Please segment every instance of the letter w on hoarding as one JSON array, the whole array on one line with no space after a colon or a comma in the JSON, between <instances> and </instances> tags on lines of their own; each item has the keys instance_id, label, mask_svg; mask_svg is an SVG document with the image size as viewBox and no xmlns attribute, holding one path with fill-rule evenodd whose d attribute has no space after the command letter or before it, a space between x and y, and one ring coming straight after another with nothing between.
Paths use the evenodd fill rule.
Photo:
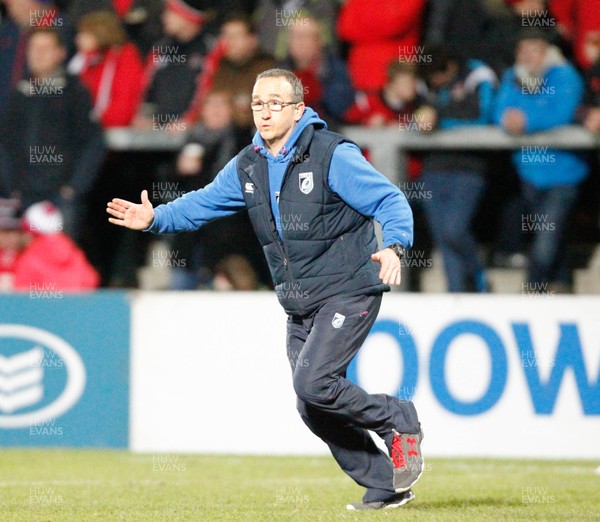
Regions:
<instances>
[{"instance_id":1,"label":"letter w on hoarding","mask_svg":"<svg viewBox=\"0 0 600 522\"><path fill-rule=\"evenodd\" d=\"M550 415L554 410L562 382L566 373L570 370L575 378L575 382L580 396L582 409L585 415L600 415L600 371L594 380L588 377L582 344L579 335L577 325L573 323L559 323L560 335L549 377L545 382L538 371L537 358L529 328L526 323L512 323L512 328L522 361L531 360L534 364L522 364L527 383L529 387L535 413L543 415Z\"/></svg>"},{"instance_id":2,"label":"letter w on hoarding","mask_svg":"<svg viewBox=\"0 0 600 522\"><path fill-rule=\"evenodd\" d=\"M44 374L42 364L44 353L42 348L35 347L26 352L22 352L10 357L0 356L0 412L11 413L16 410L36 403L43 397L43 389L42 382Z\"/></svg>"}]
</instances>

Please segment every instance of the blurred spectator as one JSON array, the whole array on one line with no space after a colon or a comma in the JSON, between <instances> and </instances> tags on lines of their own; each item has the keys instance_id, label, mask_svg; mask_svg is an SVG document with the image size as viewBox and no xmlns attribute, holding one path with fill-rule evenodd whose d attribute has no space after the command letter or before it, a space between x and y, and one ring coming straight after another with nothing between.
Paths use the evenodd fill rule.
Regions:
<instances>
[{"instance_id":1,"label":"blurred spectator","mask_svg":"<svg viewBox=\"0 0 600 522\"><path fill-rule=\"evenodd\" d=\"M330 51L337 55L339 50L339 46L336 36L336 25L339 7L342 2L335 0L258 0L258 4L254 12L253 17L257 26L261 48L266 52L274 56L279 60L284 59L287 53L287 40L286 35L287 29L298 23L302 23L306 16L320 21L322 31L321 35L322 39Z\"/></svg>"},{"instance_id":2,"label":"blurred spectator","mask_svg":"<svg viewBox=\"0 0 600 522\"><path fill-rule=\"evenodd\" d=\"M410 131L423 131L427 129L422 126L420 119L420 109L426 105L425 92L427 87L417 78L417 67L414 63L393 61L389 64L387 73L388 79L382 89L378 92L365 93L361 92L357 94L355 103L346 113L344 118L347 123L363 125L370 127L394 126L394 129ZM417 155L409 153L408 160L408 176L411 180L420 174L421 163Z\"/></svg>"},{"instance_id":3,"label":"blurred spectator","mask_svg":"<svg viewBox=\"0 0 600 522\"><path fill-rule=\"evenodd\" d=\"M207 13L214 2L207 0L166 0L161 18L164 36L154 43L146 61L142 92L142 100L133 119L131 126L138 129L166 132L182 132L189 128L183 120L184 113L189 110L200 74L204 68L208 48L205 28ZM143 262L147 239L137 237L129 231L112 231L105 221L94 224L105 239L106 249L90 248L90 255L97 266L101 267L104 281L111 286L137 287L136 267ZM157 151L150 153L120 153L109 156L110 170L105 171L101 190L109 192L111 184L117 180L124 189L124 194L138 194L140 185L157 187L153 191L161 194L161 189L171 176L174 154L169 151Z\"/></svg>"},{"instance_id":4,"label":"blurred spectator","mask_svg":"<svg viewBox=\"0 0 600 522\"><path fill-rule=\"evenodd\" d=\"M583 108L583 122L585 127L592 132L600 132L600 41L596 49L596 55L589 53L594 59L591 66L586 73L586 87L585 104Z\"/></svg>"},{"instance_id":5,"label":"blurred spectator","mask_svg":"<svg viewBox=\"0 0 600 522\"><path fill-rule=\"evenodd\" d=\"M356 97L356 103L345 113L345 119L348 123L364 125L371 127L377 127L385 125L397 125L403 121L408 122L415 111L425 104L426 100L424 96L427 87L420 84L417 74L417 67L415 63L393 61L389 65L387 71L387 81L378 92L358 93ZM411 130L425 130L416 128Z\"/></svg>"},{"instance_id":6,"label":"blurred spectator","mask_svg":"<svg viewBox=\"0 0 600 522\"><path fill-rule=\"evenodd\" d=\"M18 290L54 291L61 290L83 290L97 288L99 284L99 276L86 259L83 253L67 235L62 232L63 226L62 216L58 208L48 202L40 202L27 209L23 217L23 228L26 234L26 246L17 258L14 273L14 287Z\"/></svg>"},{"instance_id":7,"label":"blurred spectator","mask_svg":"<svg viewBox=\"0 0 600 522\"><path fill-rule=\"evenodd\" d=\"M344 113L353 103L354 95L349 74L345 62L333 54L325 45L322 23L315 18L299 15L289 27L287 57L279 66L292 71L300 78L304 87L304 100L306 105L317 111L324 120L331 126L342 121Z\"/></svg>"},{"instance_id":8,"label":"blurred spectator","mask_svg":"<svg viewBox=\"0 0 600 522\"><path fill-rule=\"evenodd\" d=\"M558 29L562 37L573 46L576 63L581 67L585 69L589 68L595 60L588 52L588 45L597 46L600 42L600 4L595 0L550 0L549 4L552 14L556 17L558 24Z\"/></svg>"},{"instance_id":9,"label":"blurred spectator","mask_svg":"<svg viewBox=\"0 0 600 522\"><path fill-rule=\"evenodd\" d=\"M92 107L90 97L86 89L76 77L65 74L62 65L66 53L56 29L37 29L30 37L27 52L27 64L32 76L29 80L22 80L10 95L7 108L0 122L0 156L6 163L0 167L4 179L3 183L10 194L20 198L25 206L44 200L50 200L60 208L65 216L65 231L74 238L78 238L85 209L86 197L93 183L104 156L104 146L101 128L90 120Z\"/></svg>"},{"instance_id":10,"label":"blurred spectator","mask_svg":"<svg viewBox=\"0 0 600 522\"><path fill-rule=\"evenodd\" d=\"M586 90L584 106L581 108L579 121L583 123L586 129L591 132L600 133L600 45L595 47L594 52L589 53L593 59L591 67L586 72ZM596 201L599 193L597 189L592 191L596 196ZM596 167L600 161L600 155L597 155ZM600 223L600 216L599 214L597 223Z\"/></svg>"},{"instance_id":11,"label":"blurred spectator","mask_svg":"<svg viewBox=\"0 0 600 522\"><path fill-rule=\"evenodd\" d=\"M229 16L223 24L217 43L207 57L202 75L198 78L195 95L190 109L185 115L186 122L193 124L198 120L205 94L213 90L228 91L232 96L234 107L234 117L236 124L240 127L250 129L253 123L250 107L250 98L256 75L266 69L273 67L275 62L272 57L262 52L258 45L258 38L253 24L250 18L242 14L234 13Z\"/></svg>"},{"instance_id":12,"label":"blurred spectator","mask_svg":"<svg viewBox=\"0 0 600 522\"><path fill-rule=\"evenodd\" d=\"M98 11L84 15L77 24L76 46L78 51L69 64L68 69L69 73L79 75L80 79L90 90L94 104L93 115L104 127L117 127L129 125L136 112L141 96L143 73L143 66L137 50L133 44L126 42L126 35L117 16L109 11Z\"/></svg>"},{"instance_id":13,"label":"blurred spectator","mask_svg":"<svg viewBox=\"0 0 600 522\"><path fill-rule=\"evenodd\" d=\"M189 108L195 93L197 79L204 66L204 61L208 50L203 28L205 21L204 10L210 6L210 2L206 0L167 0L161 19L165 36L153 45L145 67L145 91L142 104L133 123L135 127L150 129L157 122L162 123L181 117Z\"/></svg>"},{"instance_id":14,"label":"blurred spectator","mask_svg":"<svg viewBox=\"0 0 600 522\"><path fill-rule=\"evenodd\" d=\"M201 285L206 286L223 266L230 266L228 259L235 255L244 259L245 263L237 262L233 264L245 267L246 276L239 275L239 279L227 277L235 289L254 289L256 285L251 288L244 287L243 281L258 281L257 271L264 272L264 257L252 231L251 225L246 213L242 212L213 224L209 224L199 231L177 235L173 240L173 250L177 251L180 257L187 261L186 266L174 268L171 288L180 290L194 289ZM200 122L191 130L187 143L182 150L177 160L178 190L188 192L202 188L213 180L221 169L229 162L239 148L249 142L252 137L240 131L234 124L233 112L234 108L231 95L228 91L213 91L208 93L203 104Z\"/></svg>"},{"instance_id":15,"label":"blurred spectator","mask_svg":"<svg viewBox=\"0 0 600 522\"><path fill-rule=\"evenodd\" d=\"M244 256L237 254L226 256L216 267L216 274L213 283L214 290L229 291L233 290L242 291L246 291L257 290L261 288L256 272L248 261Z\"/></svg>"},{"instance_id":16,"label":"blurred spectator","mask_svg":"<svg viewBox=\"0 0 600 522\"><path fill-rule=\"evenodd\" d=\"M485 189L486 158L482 154L466 150L454 152L445 151L424 153L422 178L424 188L431 193L431 198L423 203L434 244L442 253L449 292L487 292L488 286L473 231L472 222ZM442 46L433 46L424 52L431 60L421 64L423 77L431 89L435 108L421 111L420 123L425 128L449 129L460 126L486 125L491 121L492 107L496 78L494 72L482 62L475 60L461 61L448 55Z\"/></svg>"},{"instance_id":17,"label":"blurred spectator","mask_svg":"<svg viewBox=\"0 0 600 522\"><path fill-rule=\"evenodd\" d=\"M237 125L244 128L250 128L254 125L250 106L252 90L257 76L260 72L275 67L274 59L260 50L258 43L258 38L253 24L249 18L241 14L232 14L224 23L220 31L219 42L215 51L215 62L202 80L203 83L197 93L191 111L186 114L186 120L195 121L202 104L203 94L209 90L227 91L232 95L235 109L234 118Z\"/></svg>"},{"instance_id":18,"label":"blurred spectator","mask_svg":"<svg viewBox=\"0 0 600 522\"><path fill-rule=\"evenodd\" d=\"M24 235L21 228L21 220L19 215L20 209L20 202L16 199L0 199L0 292L9 291L14 288L14 276L16 261L20 253L24 246Z\"/></svg>"},{"instance_id":19,"label":"blurred spectator","mask_svg":"<svg viewBox=\"0 0 600 522\"><path fill-rule=\"evenodd\" d=\"M521 231L533 234L527 278L528 284L547 289L549 283L557 284L561 288L570 287L571 281L564 250L564 242L570 215L577 198L578 186L588 175L588 165L578 154L541 147L524 147L512 156L521 179L523 191L529 213L523 215ZM515 66L507 71L503 78L498 96L495 119L507 132L516 135L550 130L573 122L579 105L583 97L583 83L576 70L564 57L557 47L550 44L547 31L529 29L521 32L517 49Z\"/></svg>"},{"instance_id":20,"label":"blurred spectator","mask_svg":"<svg viewBox=\"0 0 600 522\"><path fill-rule=\"evenodd\" d=\"M452 55L462 59L481 57L481 44L486 38L486 31L488 23L488 14L483 0L429 0L427 21L424 39L428 44L445 44Z\"/></svg>"},{"instance_id":21,"label":"blurred spectator","mask_svg":"<svg viewBox=\"0 0 600 522\"><path fill-rule=\"evenodd\" d=\"M504 0L510 9L507 15L503 15L490 18L490 25L484 38L481 42L482 52L481 56L500 76L513 65L518 35L525 28L536 28L545 30L554 43L558 44L560 39L556 29L556 21L552 17L548 8L546 0Z\"/></svg>"},{"instance_id":22,"label":"blurred spectator","mask_svg":"<svg viewBox=\"0 0 600 522\"><path fill-rule=\"evenodd\" d=\"M152 44L162 37L162 28L160 19L164 4L163 0L73 0L70 5L67 14L76 26L83 16L93 12L102 11L110 11L116 14L122 23L128 38L136 45L144 57L150 51Z\"/></svg>"},{"instance_id":23,"label":"blurred spectator","mask_svg":"<svg viewBox=\"0 0 600 522\"><path fill-rule=\"evenodd\" d=\"M273 66L274 62L273 57L261 51L258 45L258 37L254 26L250 19L242 15L234 14L225 21L220 32L220 38L223 44L224 54L214 75L212 82L212 88L218 90L227 90L233 93L235 104L240 103L237 96L247 97L244 103L249 107L252 89L258 73Z\"/></svg>"},{"instance_id":24,"label":"blurred spectator","mask_svg":"<svg viewBox=\"0 0 600 522\"><path fill-rule=\"evenodd\" d=\"M34 28L46 28L55 27L60 33L65 45L69 47L72 35L70 26L64 17L51 2L32 0L3 0L8 16L0 18L0 113L4 110L8 94L20 80L26 77L26 50L29 37Z\"/></svg>"},{"instance_id":25,"label":"blurred spectator","mask_svg":"<svg viewBox=\"0 0 600 522\"><path fill-rule=\"evenodd\" d=\"M386 81L386 69L391 60L420 54L418 46L420 40L423 12L426 4L425 0L348 0L341 9L338 21L338 35L350 44L349 57L349 68L354 86L357 90L367 91L380 89Z\"/></svg>"},{"instance_id":26,"label":"blurred spectator","mask_svg":"<svg viewBox=\"0 0 600 522\"><path fill-rule=\"evenodd\" d=\"M208 38L211 48L218 37L223 23L230 17L232 13L239 13L245 16L252 17L254 11L258 0L219 0L218 2L213 0L208 2L209 6L205 10L206 22L204 28Z\"/></svg>"},{"instance_id":27,"label":"blurred spectator","mask_svg":"<svg viewBox=\"0 0 600 522\"><path fill-rule=\"evenodd\" d=\"M200 120L190 133L185 146L179 154L177 165L178 174L183 177L182 182L189 188L193 185L198 185L202 176L214 177L218 172L232 157L231 151L235 149L239 132L233 124L233 101L229 91L215 91L208 92L203 105Z\"/></svg>"}]
</instances>

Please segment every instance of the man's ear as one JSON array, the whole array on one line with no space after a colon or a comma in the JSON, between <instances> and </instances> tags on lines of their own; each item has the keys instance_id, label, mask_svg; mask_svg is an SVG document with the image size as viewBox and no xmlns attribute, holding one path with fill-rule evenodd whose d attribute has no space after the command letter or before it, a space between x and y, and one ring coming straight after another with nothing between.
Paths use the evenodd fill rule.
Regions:
<instances>
[{"instance_id":1,"label":"man's ear","mask_svg":"<svg viewBox=\"0 0 600 522\"><path fill-rule=\"evenodd\" d=\"M294 122L295 121L299 121L303 115L306 106L305 106L304 102L300 102L296 105L295 110Z\"/></svg>"}]
</instances>

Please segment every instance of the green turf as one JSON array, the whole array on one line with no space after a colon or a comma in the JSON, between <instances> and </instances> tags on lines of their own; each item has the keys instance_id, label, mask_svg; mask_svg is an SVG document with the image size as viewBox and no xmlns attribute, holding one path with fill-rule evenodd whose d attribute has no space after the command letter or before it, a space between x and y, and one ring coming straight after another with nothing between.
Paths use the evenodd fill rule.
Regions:
<instances>
[{"instance_id":1,"label":"green turf","mask_svg":"<svg viewBox=\"0 0 600 522\"><path fill-rule=\"evenodd\" d=\"M360 499L363 491L340 471L332 459L327 457L257 457L133 454L125 452L53 450L20 450L4 449L0 454L0 521L68 522L107 521L252 521L334 521L338 520L473 521L551 520L574 521L600 520L600 475L593 473L599 462L575 461L535 461L460 459L432 459L426 463L426 472L414 490L417 497L411 504L393 511L352 513L345 510L345 503Z\"/></svg>"}]
</instances>

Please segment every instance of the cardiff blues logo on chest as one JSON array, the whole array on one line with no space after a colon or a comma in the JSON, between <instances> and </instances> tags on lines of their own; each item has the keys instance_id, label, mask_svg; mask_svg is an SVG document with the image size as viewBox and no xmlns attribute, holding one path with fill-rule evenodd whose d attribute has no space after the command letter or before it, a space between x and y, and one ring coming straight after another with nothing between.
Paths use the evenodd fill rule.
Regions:
<instances>
[{"instance_id":1,"label":"cardiff blues logo on chest","mask_svg":"<svg viewBox=\"0 0 600 522\"><path fill-rule=\"evenodd\" d=\"M299 187L302 193L309 194L313 190L314 186L313 175L313 171L309 172L299 173Z\"/></svg>"}]
</instances>

